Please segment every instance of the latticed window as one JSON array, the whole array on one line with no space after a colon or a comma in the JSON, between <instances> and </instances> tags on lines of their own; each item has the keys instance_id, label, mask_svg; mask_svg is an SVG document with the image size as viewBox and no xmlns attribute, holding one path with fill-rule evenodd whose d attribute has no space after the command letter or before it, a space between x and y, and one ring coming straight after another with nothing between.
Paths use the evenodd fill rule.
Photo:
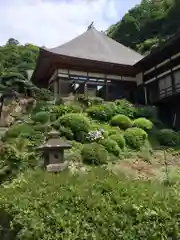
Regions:
<instances>
[{"instance_id":1,"label":"latticed window","mask_svg":"<svg viewBox=\"0 0 180 240\"><path fill-rule=\"evenodd\" d=\"M159 80L159 84L160 98L162 98L172 94L172 84L171 77L172 76L168 75Z\"/></svg>"}]
</instances>

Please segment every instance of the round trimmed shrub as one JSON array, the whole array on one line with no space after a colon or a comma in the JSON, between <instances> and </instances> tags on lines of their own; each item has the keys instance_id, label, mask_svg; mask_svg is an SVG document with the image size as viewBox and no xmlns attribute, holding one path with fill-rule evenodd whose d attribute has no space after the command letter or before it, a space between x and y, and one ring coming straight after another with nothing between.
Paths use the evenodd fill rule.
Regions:
<instances>
[{"instance_id":1,"label":"round trimmed shrub","mask_svg":"<svg viewBox=\"0 0 180 240\"><path fill-rule=\"evenodd\" d=\"M144 145L146 141L148 136L146 132L142 129L141 128L133 127L134 128L127 129L124 134L124 138L125 138L127 144L131 147L138 150L139 149Z\"/></svg>"},{"instance_id":2,"label":"round trimmed shrub","mask_svg":"<svg viewBox=\"0 0 180 240\"><path fill-rule=\"evenodd\" d=\"M116 142L121 149L124 149L125 147L125 140L123 136L124 135L118 134L113 134L115 135L111 135L110 138Z\"/></svg>"},{"instance_id":3,"label":"round trimmed shrub","mask_svg":"<svg viewBox=\"0 0 180 240\"><path fill-rule=\"evenodd\" d=\"M24 123L20 124L14 125L13 126L9 128L7 132L5 134L5 138L16 138L23 134L32 135L33 135L34 131L34 130L31 125Z\"/></svg>"},{"instance_id":4,"label":"round trimmed shrub","mask_svg":"<svg viewBox=\"0 0 180 240\"><path fill-rule=\"evenodd\" d=\"M31 116L31 119L36 123L40 123L44 124L48 122L49 118L49 116L48 112L43 111L38 113L37 113Z\"/></svg>"},{"instance_id":5,"label":"round trimmed shrub","mask_svg":"<svg viewBox=\"0 0 180 240\"><path fill-rule=\"evenodd\" d=\"M84 145L84 146L81 153L83 162L86 164L93 165L99 165L107 163L108 158L108 154L106 150L102 145L95 143L90 143L92 144L88 144Z\"/></svg>"},{"instance_id":6,"label":"round trimmed shrub","mask_svg":"<svg viewBox=\"0 0 180 240\"><path fill-rule=\"evenodd\" d=\"M135 126L144 130L147 132L149 132L153 127L153 123L149 120L145 118L139 118L135 120L134 123Z\"/></svg>"},{"instance_id":7,"label":"round trimmed shrub","mask_svg":"<svg viewBox=\"0 0 180 240\"><path fill-rule=\"evenodd\" d=\"M176 132L171 129L162 129L160 130L159 130L157 134L157 138L160 144L166 146L177 146L180 142L180 135Z\"/></svg>"},{"instance_id":8,"label":"round trimmed shrub","mask_svg":"<svg viewBox=\"0 0 180 240\"><path fill-rule=\"evenodd\" d=\"M64 105L54 106L52 109L51 114L54 118L55 115L55 119L57 119L62 116L66 114L75 113L79 113L83 110L82 109L79 105L71 104L68 104Z\"/></svg>"},{"instance_id":9,"label":"round trimmed shrub","mask_svg":"<svg viewBox=\"0 0 180 240\"><path fill-rule=\"evenodd\" d=\"M70 128L72 131L74 135L75 139L76 139L81 142L84 142L87 136L87 135L91 128L91 126L90 122L88 118L81 114L67 114L59 118L58 123L59 121L59 124L67 128ZM80 133L84 132L83 133L83 134Z\"/></svg>"},{"instance_id":10,"label":"round trimmed shrub","mask_svg":"<svg viewBox=\"0 0 180 240\"><path fill-rule=\"evenodd\" d=\"M111 119L111 125L120 127L121 128L125 130L125 129L130 128L134 125L133 124L130 118L124 115L120 114L115 116Z\"/></svg>"},{"instance_id":11,"label":"round trimmed shrub","mask_svg":"<svg viewBox=\"0 0 180 240\"><path fill-rule=\"evenodd\" d=\"M116 156L120 156L119 155L121 151L116 141L112 140L111 138L107 138L107 139L100 140L102 141L100 142L105 148L109 153L111 153Z\"/></svg>"}]
</instances>

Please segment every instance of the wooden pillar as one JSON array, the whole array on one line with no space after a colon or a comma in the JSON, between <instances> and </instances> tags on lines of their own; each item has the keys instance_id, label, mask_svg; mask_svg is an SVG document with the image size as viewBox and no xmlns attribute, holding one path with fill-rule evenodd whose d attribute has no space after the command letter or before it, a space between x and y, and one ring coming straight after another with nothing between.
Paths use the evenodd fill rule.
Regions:
<instances>
[{"instance_id":1,"label":"wooden pillar","mask_svg":"<svg viewBox=\"0 0 180 240\"><path fill-rule=\"evenodd\" d=\"M108 90L107 78L105 78L105 100L107 101L109 98L109 90L108 92L109 88Z\"/></svg>"},{"instance_id":2,"label":"wooden pillar","mask_svg":"<svg viewBox=\"0 0 180 240\"><path fill-rule=\"evenodd\" d=\"M144 87L144 91L145 101L145 105L149 104L148 103L147 94L147 89L145 85Z\"/></svg>"},{"instance_id":3,"label":"wooden pillar","mask_svg":"<svg viewBox=\"0 0 180 240\"><path fill-rule=\"evenodd\" d=\"M175 80L173 72L173 65L171 57L170 60L170 68L171 72L170 73L171 77L172 89L172 93L175 93L176 91Z\"/></svg>"}]
</instances>

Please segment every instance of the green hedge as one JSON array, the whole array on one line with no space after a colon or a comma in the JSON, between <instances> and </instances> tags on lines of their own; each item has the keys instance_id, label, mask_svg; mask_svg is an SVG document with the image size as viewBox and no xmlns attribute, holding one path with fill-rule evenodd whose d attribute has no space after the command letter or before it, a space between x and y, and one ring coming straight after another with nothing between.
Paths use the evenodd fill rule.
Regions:
<instances>
[{"instance_id":1,"label":"green hedge","mask_svg":"<svg viewBox=\"0 0 180 240\"><path fill-rule=\"evenodd\" d=\"M50 116L48 112L39 112L37 113L32 115L31 118L35 123L40 123L44 124L48 122Z\"/></svg>"},{"instance_id":2,"label":"green hedge","mask_svg":"<svg viewBox=\"0 0 180 240\"><path fill-rule=\"evenodd\" d=\"M40 171L34 172L27 172L11 185L0 189L0 202L1 208L9 217L6 222L1 210L0 217L1 232L14 232L14 239L25 240L46 240L69 239L73 240L77 239L82 240L87 239L110 240L134 240L179 239L180 234L179 221L180 204L179 203L179 185L172 187L167 187L155 182L148 182L127 180L114 175L108 171L97 168L86 174L79 174L73 175L69 173L63 173L55 175ZM4 234L0 240L7 240L7 235Z\"/></svg>"},{"instance_id":3,"label":"green hedge","mask_svg":"<svg viewBox=\"0 0 180 240\"><path fill-rule=\"evenodd\" d=\"M111 119L111 125L120 127L121 129L125 129L129 128L133 126L133 124L130 118L124 115L120 114L115 116Z\"/></svg>"},{"instance_id":4,"label":"green hedge","mask_svg":"<svg viewBox=\"0 0 180 240\"><path fill-rule=\"evenodd\" d=\"M176 132L171 129L162 129L157 132L157 138L160 144L162 145L171 147L176 146L180 144L180 134Z\"/></svg>"},{"instance_id":5,"label":"green hedge","mask_svg":"<svg viewBox=\"0 0 180 240\"><path fill-rule=\"evenodd\" d=\"M82 159L85 164L99 165L107 163L108 156L107 152L105 148L99 144L95 143L91 143L91 144L84 145L83 149L82 150Z\"/></svg>"},{"instance_id":6,"label":"green hedge","mask_svg":"<svg viewBox=\"0 0 180 240\"><path fill-rule=\"evenodd\" d=\"M60 117L58 121L59 125L61 125L67 128L71 129L74 135L75 140L82 142L86 142L87 135L88 133L91 129L91 125L89 119L85 116L81 114L67 114L61 117ZM57 122L56 125L57 127Z\"/></svg>"},{"instance_id":7,"label":"green hedge","mask_svg":"<svg viewBox=\"0 0 180 240\"><path fill-rule=\"evenodd\" d=\"M123 136L123 135L116 133L118 134L110 135L110 138L116 142L117 142L118 146L122 149L126 148L125 147L125 140Z\"/></svg>"},{"instance_id":8,"label":"green hedge","mask_svg":"<svg viewBox=\"0 0 180 240\"><path fill-rule=\"evenodd\" d=\"M110 138L107 138L100 141L100 142L105 148L109 153L111 153L116 156L120 156L119 155L121 151L117 143L117 142Z\"/></svg>"},{"instance_id":9,"label":"green hedge","mask_svg":"<svg viewBox=\"0 0 180 240\"><path fill-rule=\"evenodd\" d=\"M135 126L144 130L147 132L149 132L153 127L153 123L149 120L145 118L139 118L135 120L134 123Z\"/></svg>"},{"instance_id":10,"label":"green hedge","mask_svg":"<svg viewBox=\"0 0 180 240\"><path fill-rule=\"evenodd\" d=\"M125 139L128 145L133 148L138 150L139 149L144 145L146 141L148 136L146 132L142 129L134 127L134 128L127 129L124 134Z\"/></svg>"}]
</instances>

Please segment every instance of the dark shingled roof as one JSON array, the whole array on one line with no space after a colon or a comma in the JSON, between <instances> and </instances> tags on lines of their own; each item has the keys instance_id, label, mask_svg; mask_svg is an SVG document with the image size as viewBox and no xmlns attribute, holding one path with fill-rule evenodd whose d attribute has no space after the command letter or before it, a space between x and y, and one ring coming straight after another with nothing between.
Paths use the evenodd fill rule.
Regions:
<instances>
[{"instance_id":1,"label":"dark shingled roof","mask_svg":"<svg viewBox=\"0 0 180 240\"><path fill-rule=\"evenodd\" d=\"M89 29L86 32L72 40L60 46L55 48L47 49L45 50L56 54L78 58L98 61L124 65L128 65L132 66L142 59L144 57L143 56L136 52L126 47L121 44L110 38L104 33L98 31L93 27Z\"/></svg>"}]
</instances>

